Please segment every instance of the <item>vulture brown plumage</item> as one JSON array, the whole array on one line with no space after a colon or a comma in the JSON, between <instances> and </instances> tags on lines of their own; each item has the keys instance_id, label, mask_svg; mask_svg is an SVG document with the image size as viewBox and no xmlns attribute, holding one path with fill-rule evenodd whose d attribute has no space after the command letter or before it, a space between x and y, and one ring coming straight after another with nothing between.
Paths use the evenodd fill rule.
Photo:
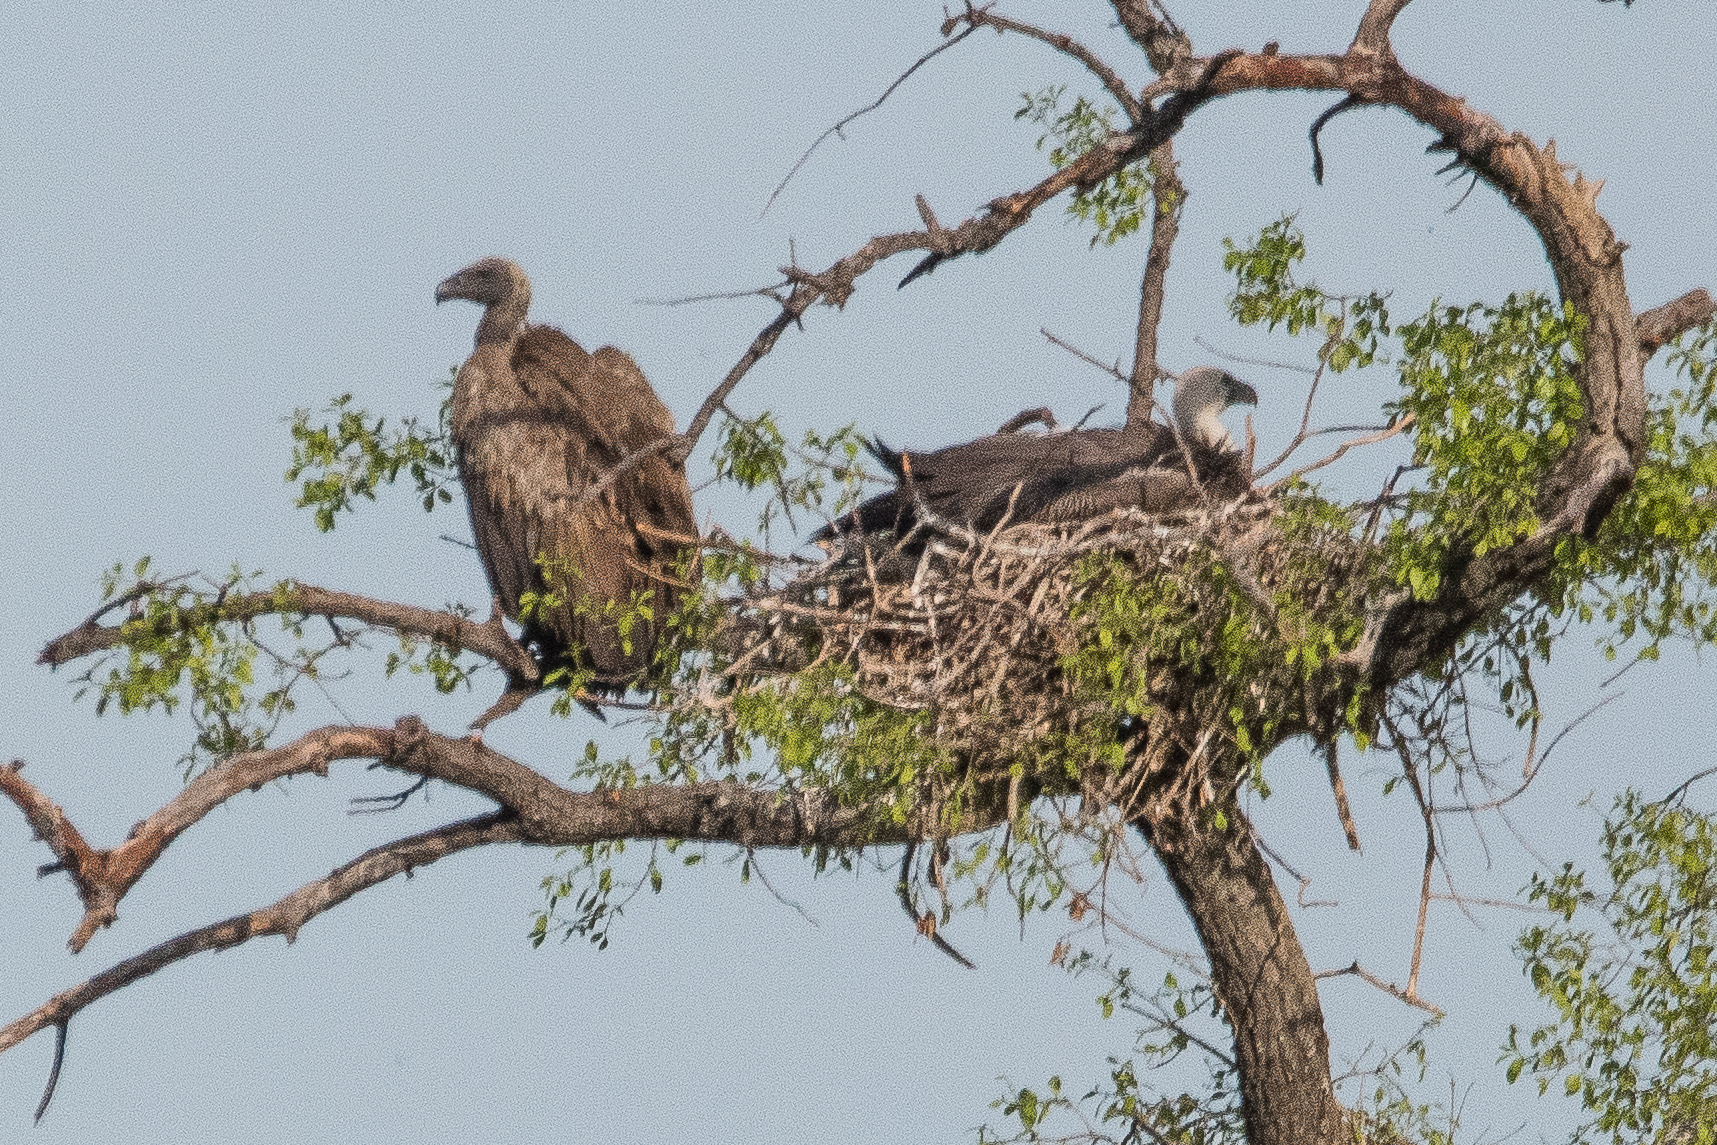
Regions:
<instances>
[{"instance_id":1,"label":"vulture brown plumage","mask_svg":"<svg viewBox=\"0 0 1717 1145\"><path fill-rule=\"evenodd\" d=\"M1148 420L1116 429L1083 429L1046 433L1000 433L927 452L892 450L877 439L869 448L897 480L897 488L871 499L812 538L821 541L847 532L909 534L916 523L918 503L951 524L987 531L1002 522L1064 523L1090 519L1115 509L1136 508L1159 514L1195 507L1207 499L1226 500L1243 494L1249 484L1243 463L1218 415L1232 405L1257 403L1254 389L1219 368L1199 365L1177 377L1173 404L1174 428Z\"/></svg>"},{"instance_id":2,"label":"vulture brown plumage","mask_svg":"<svg viewBox=\"0 0 1717 1145\"><path fill-rule=\"evenodd\" d=\"M611 346L589 353L558 328L525 323L532 293L526 273L507 259L490 256L439 283L435 302L464 298L485 306L472 353L458 372L453 388L451 429L477 547L491 586L505 614L523 623L526 638L549 668L562 665L594 671L593 691L617 695L636 682L650 662L664 621L678 598L677 564L697 538L696 520L683 464L660 453L647 458L591 499L586 496L599 477L628 455L675 433L674 421L632 358ZM551 594L556 600L521 619L521 598L526 594ZM651 618L635 615L634 600L648 604Z\"/></svg>"}]
</instances>

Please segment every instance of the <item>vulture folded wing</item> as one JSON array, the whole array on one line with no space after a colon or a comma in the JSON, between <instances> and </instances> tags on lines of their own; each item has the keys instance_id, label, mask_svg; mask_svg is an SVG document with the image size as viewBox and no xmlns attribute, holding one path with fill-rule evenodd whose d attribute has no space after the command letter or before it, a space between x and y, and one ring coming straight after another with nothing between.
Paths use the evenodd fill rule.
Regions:
<instances>
[{"instance_id":1,"label":"vulture folded wing","mask_svg":"<svg viewBox=\"0 0 1717 1145\"><path fill-rule=\"evenodd\" d=\"M915 505L920 501L937 515L953 523L988 531L1002 521L1069 520L1080 491L1112 481L1123 473L1157 464L1176 448L1172 430L1146 423L1124 429L1092 429L1043 434L1003 433L925 453L892 451L877 441L871 450L900 481L898 489L867 501L843 523L821 534L825 537L855 525L865 532L891 530L902 533L912 526ZM1055 506L1053 519L1043 516Z\"/></svg>"},{"instance_id":2,"label":"vulture folded wing","mask_svg":"<svg viewBox=\"0 0 1717 1145\"><path fill-rule=\"evenodd\" d=\"M629 453L674 432L671 418L634 362L622 352L606 346L592 356L554 327L532 326L518 339L513 358L514 373L540 431L529 435L529 458L512 455L510 477L523 478L517 499L530 551L549 556L546 584L563 603L537 620L563 644L584 646L602 682L616 682L644 668L655 639L655 623L640 620L623 636L606 610L629 607L636 593L654 594L652 612L663 617L675 602L666 570L684 549L661 534L696 539L696 529L688 485L678 464L655 456L608 485L601 495L586 501L589 488Z\"/></svg>"}]
</instances>

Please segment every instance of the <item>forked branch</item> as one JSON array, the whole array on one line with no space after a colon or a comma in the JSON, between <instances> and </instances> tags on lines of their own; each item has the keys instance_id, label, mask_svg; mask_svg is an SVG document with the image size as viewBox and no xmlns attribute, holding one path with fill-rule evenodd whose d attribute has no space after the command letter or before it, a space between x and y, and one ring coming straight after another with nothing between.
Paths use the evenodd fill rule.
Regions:
<instances>
[{"instance_id":1,"label":"forked branch","mask_svg":"<svg viewBox=\"0 0 1717 1145\"><path fill-rule=\"evenodd\" d=\"M624 839L673 838L755 847L858 846L912 841L924 833L920 824L896 824L843 804L833 793L815 789L787 793L726 783L651 786L619 791L584 792L568 789L477 741L436 735L414 717L405 717L392 728L329 727L310 732L282 748L240 754L192 778L175 798L139 823L120 846L104 850L90 846L62 811L22 776L20 763L0 770L0 791L13 801L72 878L87 911L70 940L74 950L81 949L96 930L115 921L118 903L177 837L234 795L292 775L326 775L332 761L371 758L392 769L460 786L494 800L516 822L516 840L557 848ZM975 820L961 829L977 831L994 823Z\"/></svg>"}]
</instances>

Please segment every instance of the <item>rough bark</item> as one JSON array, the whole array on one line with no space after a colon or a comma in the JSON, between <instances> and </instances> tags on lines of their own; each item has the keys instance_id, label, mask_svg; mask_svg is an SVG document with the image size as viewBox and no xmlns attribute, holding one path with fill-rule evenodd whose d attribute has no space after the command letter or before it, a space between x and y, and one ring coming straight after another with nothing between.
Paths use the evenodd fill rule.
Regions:
<instances>
[{"instance_id":1,"label":"rough bark","mask_svg":"<svg viewBox=\"0 0 1717 1145\"><path fill-rule=\"evenodd\" d=\"M1191 814L1179 809L1139 818L1134 824L1158 856L1194 924L1210 964L1213 986L1231 1027L1247 1132L1254 1145L1332 1145L1341 1140L1345 1114L1334 1093L1329 1068L1329 1045L1315 981L1283 901L1235 801L1231 798ZM1217 810L1227 822L1216 826Z\"/></svg>"}]
</instances>

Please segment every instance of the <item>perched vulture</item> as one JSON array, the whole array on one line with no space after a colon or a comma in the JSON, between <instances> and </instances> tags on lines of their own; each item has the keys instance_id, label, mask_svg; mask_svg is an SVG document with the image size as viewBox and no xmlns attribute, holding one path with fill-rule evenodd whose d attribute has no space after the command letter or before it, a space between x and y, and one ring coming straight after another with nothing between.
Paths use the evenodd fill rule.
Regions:
<instances>
[{"instance_id":1,"label":"perched vulture","mask_svg":"<svg viewBox=\"0 0 1717 1145\"><path fill-rule=\"evenodd\" d=\"M519 621L522 595L552 593L559 601L523 619L525 637L547 665L594 670L593 691L621 694L650 662L660 625L677 600L674 566L698 535L684 465L662 454L653 454L590 500L585 495L600 476L625 457L675 432L672 418L630 356L610 346L588 353L558 328L526 324L531 284L523 271L508 259L484 258L438 284L435 300L466 299L485 306L472 353L458 372L453 388L451 428L476 542L491 587L506 614ZM623 637L620 620L637 598L649 603L654 621L638 618Z\"/></svg>"},{"instance_id":2,"label":"perched vulture","mask_svg":"<svg viewBox=\"0 0 1717 1145\"><path fill-rule=\"evenodd\" d=\"M1195 506L1207 497L1233 498L1246 490L1242 461L1218 415L1234 404L1257 404L1256 391L1219 368L1199 365L1184 372L1176 381L1173 403L1174 428L1146 420L1120 429L1096 429L1046 433L1000 433L926 453L896 451L875 440L870 450L899 481L896 489L871 499L818 534L819 540L852 531L906 535L915 523L915 505L920 501L944 521L988 531L1003 521L1051 523L1084 520L1124 506L1162 513Z\"/></svg>"}]
</instances>

